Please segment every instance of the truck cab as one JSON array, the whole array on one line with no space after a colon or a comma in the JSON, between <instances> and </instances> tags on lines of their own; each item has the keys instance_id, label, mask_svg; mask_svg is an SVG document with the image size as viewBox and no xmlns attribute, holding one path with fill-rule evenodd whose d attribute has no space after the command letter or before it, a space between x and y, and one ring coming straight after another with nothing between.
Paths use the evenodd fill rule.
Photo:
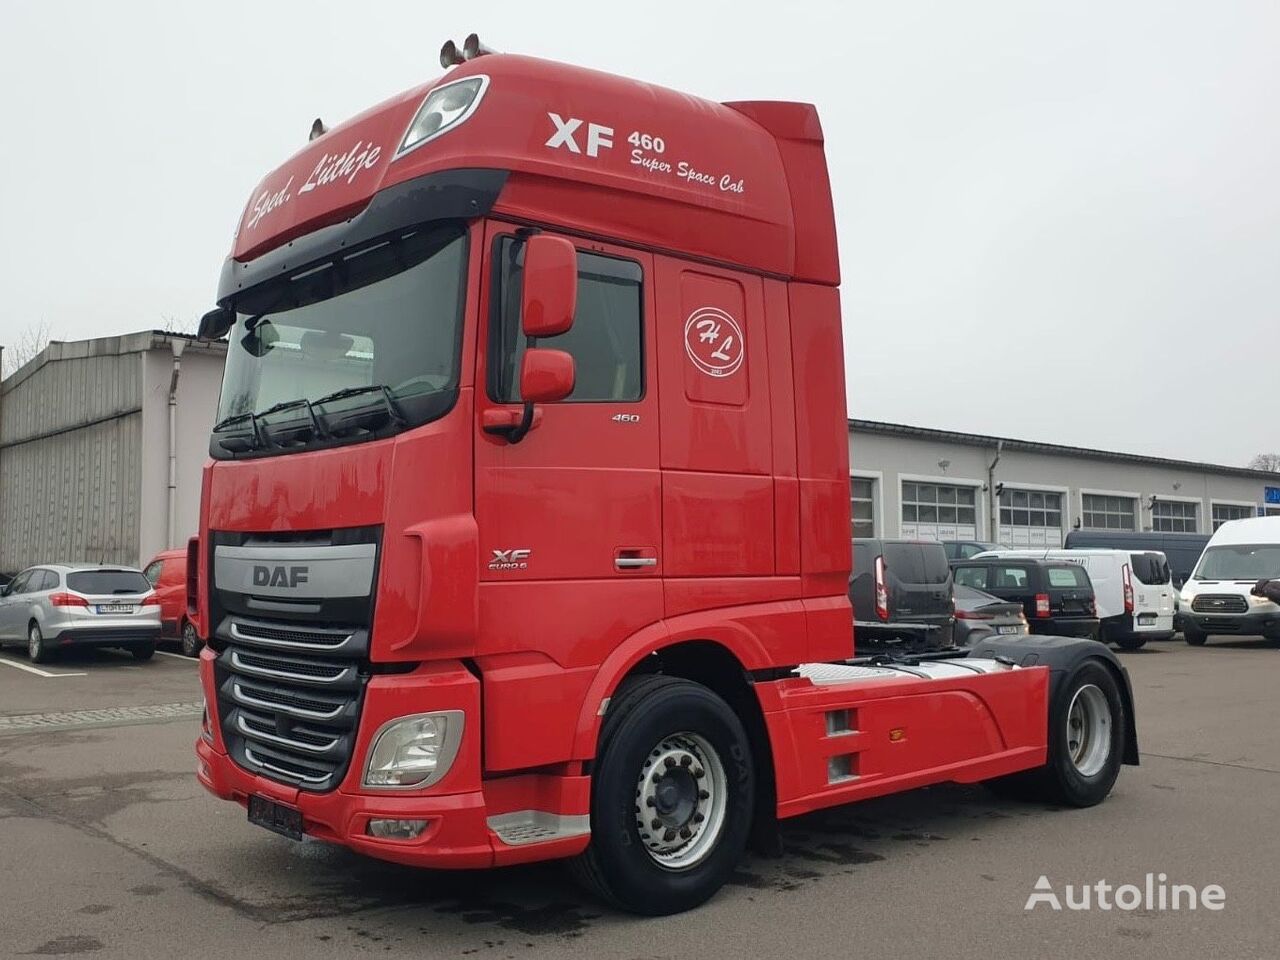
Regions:
<instances>
[{"instance_id":1,"label":"truck cab","mask_svg":"<svg viewBox=\"0 0 1280 960\"><path fill-rule=\"evenodd\" d=\"M207 641L199 660L207 714L197 746L199 781L216 796L245 805L250 821L291 837L317 836L372 856L418 866L469 868L571 857L601 897L629 910L665 914L701 903L727 880L752 833L785 816L950 778L971 782L1039 767L1068 748L1048 739L1049 703L1078 689L1091 669L1098 737L1072 783L1064 802L1097 803L1135 749L1125 673L1099 652L1052 644L1023 669L997 650L969 651L965 664L855 665L849 581L848 451L836 240L821 128L813 105L775 102L715 103L636 81L523 56L491 55L469 41L470 59L445 46L446 74L328 130L317 120L305 147L252 190L200 335L229 339L225 377L203 482L191 618Z\"/></svg>"}]
</instances>

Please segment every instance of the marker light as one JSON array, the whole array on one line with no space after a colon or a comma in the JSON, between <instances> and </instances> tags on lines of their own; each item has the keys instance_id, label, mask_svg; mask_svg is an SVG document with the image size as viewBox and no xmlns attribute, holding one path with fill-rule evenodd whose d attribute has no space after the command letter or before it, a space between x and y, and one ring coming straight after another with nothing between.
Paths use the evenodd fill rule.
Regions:
<instances>
[{"instance_id":1,"label":"marker light","mask_svg":"<svg viewBox=\"0 0 1280 960\"><path fill-rule=\"evenodd\" d=\"M411 715L388 722L379 730L370 749L363 780L365 787L398 788L421 788L437 782L448 772L456 755L461 738L463 722L463 711L452 710L436 713Z\"/></svg>"},{"instance_id":2,"label":"marker light","mask_svg":"<svg viewBox=\"0 0 1280 960\"><path fill-rule=\"evenodd\" d=\"M404 136L396 154L397 158L461 124L475 111L482 99L489 83L489 77L482 75L476 75L447 83L437 87L430 92L419 109Z\"/></svg>"}]
</instances>

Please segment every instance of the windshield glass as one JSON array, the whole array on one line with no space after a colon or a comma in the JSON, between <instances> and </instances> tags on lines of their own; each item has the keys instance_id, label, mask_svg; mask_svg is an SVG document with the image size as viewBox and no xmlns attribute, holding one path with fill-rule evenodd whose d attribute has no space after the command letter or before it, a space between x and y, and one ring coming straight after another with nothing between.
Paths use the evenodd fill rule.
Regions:
<instances>
[{"instance_id":1,"label":"windshield glass","mask_svg":"<svg viewBox=\"0 0 1280 960\"><path fill-rule=\"evenodd\" d=\"M1195 580L1231 580L1254 581L1265 578L1280 578L1280 544L1261 544L1257 545L1220 545L1207 548L1194 575Z\"/></svg>"},{"instance_id":2,"label":"windshield glass","mask_svg":"<svg viewBox=\"0 0 1280 960\"><path fill-rule=\"evenodd\" d=\"M213 452L277 451L319 440L341 440L376 435L382 428L418 425L440 416L452 406L458 383L467 240L463 225L451 223L410 231L242 296L236 302L237 321L230 333Z\"/></svg>"}]
</instances>

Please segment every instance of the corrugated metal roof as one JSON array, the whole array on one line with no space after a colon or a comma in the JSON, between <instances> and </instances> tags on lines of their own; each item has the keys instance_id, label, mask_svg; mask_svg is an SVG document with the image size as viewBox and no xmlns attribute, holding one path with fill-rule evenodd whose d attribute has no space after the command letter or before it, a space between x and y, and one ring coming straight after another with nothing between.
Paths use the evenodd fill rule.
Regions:
<instances>
[{"instance_id":1,"label":"corrugated metal roof","mask_svg":"<svg viewBox=\"0 0 1280 960\"><path fill-rule=\"evenodd\" d=\"M1129 453L953 431L886 422L849 418L848 423L850 431L933 441L994 449L999 443L1006 450L1137 464L1267 480L1280 485L1280 473L1203 462L1165 458Z\"/></svg>"}]
</instances>

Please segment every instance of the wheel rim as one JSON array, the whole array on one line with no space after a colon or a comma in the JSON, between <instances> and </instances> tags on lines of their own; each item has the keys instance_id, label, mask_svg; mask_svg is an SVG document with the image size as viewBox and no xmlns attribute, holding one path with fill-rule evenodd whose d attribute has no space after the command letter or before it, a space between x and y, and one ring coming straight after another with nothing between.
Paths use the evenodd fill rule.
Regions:
<instances>
[{"instance_id":1,"label":"wheel rim","mask_svg":"<svg viewBox=\"0 0 1280 960\"><path fill-rule=\"evenodd\" d=\"M184 626L182 634L182 642L184 652L190 655L194 655L199 645L199 641L193 626L189 623Z\"/></svg>"},{"instance_id":2,"label":"wheel rim","mask_svg":"<svg viewBox=\"0 0 1280 960\"><path fill-rule=\"evenodd\" d=\"M1067 715L1067 738L1068 754L1073 765L1080 774L1087 777L1095 776L1105 767L1111 752L1112 713L1105 695L1100 688L1088 683L1077 690L1071 701Z\"/></svg>"},{"instance_id":3,"label":"wheel rim","mask_svg":"<svg viewBox=\"0 0 1280 960\"><path fill-rule=\"evenodd\" d=\"M709 742L697 734L682 732L665 737L646 756L636 787L636 825L647 853L656 863L669 870L688 870L703 861L715 847L723 831L728 797L728 782L723 763Z\"/></svg>"},{"instance_id":4,"label":"wheel rim","mask_svg":"<svg viewBox=\"0 0 1280 960\"><path fill-rule=\"evenodd\" d=\"M42 638L38 626L33 625L29 631L29 641L28 645L29 655L34 658L39 655L42 644Z\"/></svg>"}]
</instances>

